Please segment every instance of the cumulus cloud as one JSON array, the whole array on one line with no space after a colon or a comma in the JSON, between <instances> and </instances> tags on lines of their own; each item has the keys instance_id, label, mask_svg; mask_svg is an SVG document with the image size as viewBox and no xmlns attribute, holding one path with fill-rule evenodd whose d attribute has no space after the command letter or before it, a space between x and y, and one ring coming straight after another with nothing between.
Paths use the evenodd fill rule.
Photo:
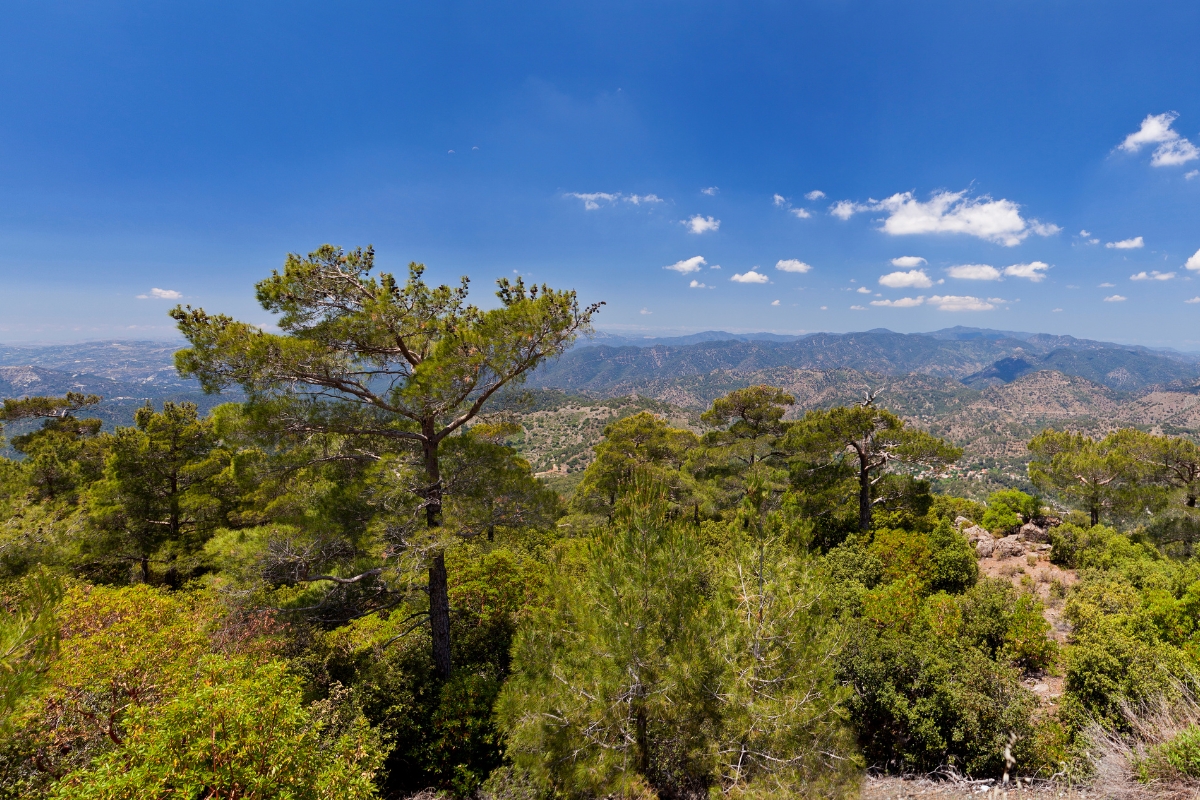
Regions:
<instances>
[{"instance_id":1,"label":"cumulus cloud","mask_svg":"<svg viewBox=\"0 0 1200 800\"><path fill-rule=\"evenodd\" d=\"M778 299L771 302L771 306L778 306L780 305L780 301Z\"/></svg>"},{"instance_id":2,"label":"cumulus cloud","mask_svg":"<svg viewBox=\"0 0 1200 800\"><path fill-rule=\"evenodd\" d=\"M711 186L701 190L701 193L708 196L714 196L718 194L719 188L715 186Z\"/></svg>"},{"instance_id":3,"label":"cumulus cloud","mask_svg":"<svg viewBox=\"0 0 1200 800\"><path fill-rule=\"evenodd\" d=\"M689 284L689 288L706 288L711 289L715 287L713 287L706 284L697 280L693 279Z\"/></svg>"},{"instance_id":4,"label":"cumulus cloud","mask_svg":"<svg viewBox=\"0 0 1200 800\"><path fill-rule=\"evenodd\" d=\"M906 297L893 300L879 300L871 301L870 305L874 306L900 308L908 308L922 305L926 299L922 296L916 297Z\"/></svg>"},{"instance_id":5,"label":"cumulus cloud","mask_svg":"<svg viewBox=\"0 0 1200 800\"><path fill-rule=\"evenodd\" d=\"M913 256L904 256L891 259L892 266L907 268L918 267L927 263L925 258Z\"/></svg>"},{"instance_id":6,"label":"cumulus cloud","mask_svg":"<svg viewBox=\"0 0 1200 800\"><path fill-rule=\"evenodd\" d=\"M169 299L167 300L181 299L183 295L179 292L174 290L169 290L157 288L152 288L148 294L143 294L137 295L137 299Z\"/></svg>"},{"instance_id":7,"label":"cumulus cloud","mask_svg":"<svg viewBox=\"0 0 1200 800\"><path fill-rule=\"evenodd\" d=\"M1144 241L1142 235L1129 239L1106 243L1105 247L1111 249L1118 249L1122 250L1129 249L1139 249L1144 247Z\"/></svg>"},{"instance_id":8,"label":"cumulus cloud","mask_svg":"<svg viewBox=\"0 0 1200 800\"><path fill-rule=\"evenodd\" d=\"M694 272L699 271L701 267L707 263L704 257L700 256L696 256L683 260L679 261L671 265L664 266L663 269L675 271L681 274L688 274Z\"/></svg>"},{"instance_id":9,"label":"cumulus cloud","mask_svg":"<svg viewBox=\"0 0 1200 800\"><path fill-rule=\"evenodd\" d=\"M752 269L745 273L735 273L730 280L734 282L752 284L764 284L769 282L769 278L766 275L759 273L756 270Z\"/></svg>"},{"instance_id":10,"label":"cumulus cloud","mask_svg":"<svg viewBox=\"0 0 1200 800\"><path fill-rule=\"evenodd\" d=\"M809 192L804 196L811 201L815 201L823 198L826 196L824 192L820 190L814 190Z\"/></svg>"},{"instance_id":11,"label":"cumulus cloud","mask_svg":"<svg viewBox=\"0 0 1200 800\"><path fill-rule=\"evenodd\" d=\"M1200 170L1195 170L1195 169L1185 173L1184 178L1189 181L1195 178L1200 175Z\"/></svg>"},{"instance_id":12,"label":"cumulus cloud","mask_svg":"<svg viewBox=\"0 0 1200 800\"><path fill-rule=\"evenodd\" d=\"M802 208L792 208L788 211L797 217L802 219L806 219L811 217L811 213L807 210Z\"/></svg>"},{"instance_id":13,"label":"cumulus cloud","mask_svg":"<svg viewBox=\"0 0 1200 800\"><path fill-rule=\"evenodd\" d=\"M709 231L717 231L720 225L720 221L711 216L707 217L697 214L687 220L681 222L687 226L690 233L697 234L702 234Z\"/></svg>"},{"instance_id":14,"label":"cumulus cloud","mask_svg":"<svg viewBox=\"0 0 1200 800\"><path fill-rule=\"evenodd\" d=\"M1110 282L1109 282L1105 282L1098 285L1099 288L1112 288L1116 285Z\"/></svg>"},{"instance_id":15,"label":"cumulus cloud","mask_svg":"<svg viewBox=\"0 0 1200 800\"><path fill-rule=\"evenodd\" d=\"M1156 145L1151 160L1151 165L1156 167L1181 165L1200 157L1200 149L1173 129L1172 125L1179 115L1175 112L1168 112L1158 115L1148 115L1143 121L1139 130L1128 135L1117 149L1137 154L1146 145Z\"/></svg>"},{"instance_id":16,"label":"cumulus cloud","mask_svg":"<svg viewBox=\"0 0 1200 800\"><path fill-rule=\"evenodd\" d=\"M773 204L777 207L783 206L787 204L787 200L781 195L777 193L773 195Z\"/></svg>"},{"instance_id":17,"label":"cumulus cloud","mask_svg":"<svg viewBox=\"0 0 1200 800\"><path fill-rule=\"evenodd\" d=\"M933 285L931 280L923 270L912 270L908 271L897 271L879 277L879 284L892 288L905 288L909 287L920 288L925 288Z\"/></svg>"},{"instance_id":18,"label":"cumulus cloud","mask_svg":"<svg viewBox=\"0 0 1200 800\"><path fill-rule=\"evenodd\" d=\"M861 211L870 210L871 206L868 205L858 204L848 200L842 200L833 204L830 209L830 213L834 216L844 221L849 219L856 213Z\"/></svg>"},{"instance_id":19,"label":"cumulus cloud","mask_svg":"<svg viewBox=\"0 0 1200 800\"><path fill-rule=\"evenodd\" d=\"M1001 279L1002 273L993 266L981 264L969 264L965 265L959 265L950 267L947 272L952 278L968 280L987 280L992 281Z\"/></svg>"},{"instance_id":20,"label":"cumulus cloud","mask_svg":"<svg viewBox=\"0 0 1200 800\"><path fill-rule=\"evenodd\" d=\"M1200 296L1198 296L1184 301L1185 303L1190 304L1196 304L1200 303Z\"/></svg>"},{"instance_id":21,"label":"cumulus cloud","mask_svg":"<svg viewBox=\"0 0 1200 800\"><path fill-rule=\"evenodd\" d=\"M928 303L935 306L944 311L984 311L991 310L995 307L992 303L973 296L935 296L928 298Z\"/></svg>"},{"instance_id":22,"label":"cumulus cloud","mask_svg":"<svg viewBox=\"0 0 1200 800\"><path fill-rule=\"evenodd\" d=\"M866 307L859 305L852 305L851 307L850 305L850 310L854 310L859 311L866 310Z\"/></svg>"},{"instance_id":23,"label":"cumulus cloud","mask_svg":"<svg viewBox=\"0 0 1200 800\"><path fill-rule=\"evenodd\" d=\"M1186 269L1194 271L1200 271L1200 249L1199 249L1190 257L1185 264Z\"/></svg>"},{"instance_id":24,"label":"cumulus cloud","mask_svg":"<svg viewBox=\"0 0 1200 800\"><path fill-rule=\"evenodd\" d=\"M1176 276L1176 272L1162 272L1154 270L1150 272L1142 271L1130 276L1130 280L1135 281L1155 280L1162 281L1171 280Z\"/></svg>"},{"instance_id":25,"label":"cumulus cloud","mask_svg":"<svg viewBox=\"0 0 1200 800\"><path fill-rule=\"evenodd\" d=\"M812 269L811 265L796 259L777 260L775 267L778 270L791 273L807 273Z\"/></svg>"},{"instance_id":26,"label":"cumulus cloud","mask_svg":"<svg viewBox=\"0 0 1200 800\"><path fill-rule=\"evenodd\" d=\"M633 194L624 197L623 199L627 202L637 205L644 203L652 204L664 202L663 199L654 194L640 195Z\"/></svg>"},{"instance_id":27,"label":"cumulus cloud","mask_svg":"<svg viewBox=\"0 0 1200 800\"><path fill-rule=\"evenodd\" d=\"M864 286L859 288L855 291L862 294L871 294L871 290Z\"/></svg>"},{"instance_id":28,"label":"cumulus cloud","mask_svg":"<svg viewBox=\"0 0 1200 800\"><path fill-rule=\"evenodd\" d=\"M1099 243L1099 239L1093 237L1092 233L1084 229L1079 232L1079 238L1086 244L1094 245Z\"/></svg>"},{"instance_id":29,"label":"cumulus cloud","mask_svg":"<svg viewBox=\"0 0 1200 800\"><path fill-rule=\"evenodd\" d=\"M1113 294L1115 295L1108 296L1104 298L1104 302L1123 302L1127 300L1127 298L1118 294Z\"/></svg>"},{"instance_id":30,"label":"cumulus cloud","mask_svg":"<svg viewBox=\"0 0 1200 800\"><path fill-rule=\"evenodd\" d=\"M938 233L962 233L1007 246L1015 246L1033 233L1042 236L1052 235L1060 230L1057 226L1021 217L1019 204L1005 199L994 200L989 196L970 198L965 191L953 192L944 191L936 193L927 203L917 200L912 192L899 193L872 204L873 209L886 211L890 215L884 220L882 231L892 235L904 235Z\"/></svg>"},{"instance_id":31,"label":"cumulus cloud","mask_svg":"<svg viewBox=\"0 0 1200 800\"><path fill-rule=\"evenodd\" d=\"M1016 264L1005 267L1003 271L1003 275L1027 279L1033 282L1041 282L1045 277L1044 272L1050 268L1045 262L1036 261L1024 264Z\"/></svg>"},{"instance_id":32,"label":"cumulus cloud","mask_svg":"<svg viewBox=\"0 0 1200 800\"><path fill-rule=\"evenodd\" d=\"M653 313L653 312L648 310L648 309L644 307L638 312L642 315L649 315Z\"/></svg>"}]
</instances>

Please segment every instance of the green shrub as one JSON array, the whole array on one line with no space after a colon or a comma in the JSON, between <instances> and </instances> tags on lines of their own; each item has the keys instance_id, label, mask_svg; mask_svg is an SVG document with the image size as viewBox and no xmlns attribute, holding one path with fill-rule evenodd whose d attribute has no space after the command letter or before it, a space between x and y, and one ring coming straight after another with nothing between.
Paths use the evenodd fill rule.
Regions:
<instances>
[{"instance_id":1,"label":"green shrub","mask_svg":"<svg viewBox=\"0 0 1200 800\"><path fill-rule=\"evenodd\" d=\"M1192 724L1165 742L1149 748L1144 758L1139 760L1137 767L1140 780L1146 783L1157 780L1168 780L1182 778L1200 778L1200 726Z\"/></svg>"},{"instance_id":2,"label":"green shrub","mask_svg":"<svg viewBox=\"0 0 1200 800\"><path fill-rule=\"evenodd\" d=\"M952 528L949 520L943 518L928 536L931 552L932 567L931 588L936 591L959 592L973 586L978 577L978 567L975 552L966 538Z\"/></svg>"},{"instance_id":3,"label":"green shrub","mask_svg":"<svg viewBox=\"0 0 1200 800\"><path fill-rule=\"evenodd\" d=\"M1013 529L1037 516L1040 511L1040 500L1018 490L1007 489L994 492L988 498L987 509L982 518L983 527L993 532L1001 532Z\"/></svg>"},{"instance_id":4,"label":"green shrub","mask_svg":"<svg viewBox=\"0 0 1200 800\"><path fill-rule=\"evenodd\" d=\"M302 703L301 685L278 661L260 666L209 656L201 664L194 683L158 709L138 707L129 712L128 731L120 746L99 758L91 767L59 783L51 797L76 800L134 800L147 797L287 797L296 800L329 800L376 797L373 777L382 760L380 749L361 716L354 716L331 736L321 737L331 725Z\"/></svg>"}]
</instances>

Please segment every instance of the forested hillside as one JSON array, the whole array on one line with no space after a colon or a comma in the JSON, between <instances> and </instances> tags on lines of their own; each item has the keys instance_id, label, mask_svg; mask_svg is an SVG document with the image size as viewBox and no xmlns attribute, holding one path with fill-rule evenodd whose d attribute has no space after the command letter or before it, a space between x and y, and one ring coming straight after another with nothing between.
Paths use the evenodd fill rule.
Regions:
<instances>
[{"instance_id":1,"label":"forested hillside","mask_svg":"<svg viewBox=\"0 0 1200 800\"><path fill-rule=\"evenodd\" d=\"M174 357L179 374L225 402L206 412L190 402L146 402L127 424L101 423L101 397L71 389L6 399L0 410L13 457L0 460L0 626L0 798L408 797L427 789L454 798L856 796L865 772L1047 780L1139 792L1196 790L1194 677L1200 664L1199 448L1190 437L1198 412L1188 391L1127 392L1046 369L974 389L946 375L772 366L728 378L674 376L680 395L603 398L521 387L522 380L587 332L598 307L580 305L573 293L501 280L494 310L471 307L465 287L429 286L417 264L404 280L373 272L373 252L324 247L259 283L258 298L281 321L279 334L195 308L173 310L186 343ZM1027 491L974 480L972 463L991 458Z\"/></svg>"}]
</instances>

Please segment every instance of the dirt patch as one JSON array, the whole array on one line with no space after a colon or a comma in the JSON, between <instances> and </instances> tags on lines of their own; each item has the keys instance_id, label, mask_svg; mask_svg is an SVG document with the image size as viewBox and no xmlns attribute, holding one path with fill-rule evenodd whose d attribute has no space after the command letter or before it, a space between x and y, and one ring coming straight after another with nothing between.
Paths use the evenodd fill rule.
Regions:
<instances>
[{"instance_id":1,"label":"dirt patch","mask_svg":"<svg viewBox=\"0 0 1200 800\"><path fill-rule=\"evenodd\" d=\"M1073 787L1050 781L1011 781L1005 786L999 781L963 781L933 780L926 778L906 778L887 776L882 777L866 776L862 786L861 800L898 800L912 798L935 798L939 800L993 800L1027 798L1031 800L1038 798L1070 800L1099 797L1097 793L1086 788Z\"/></svg>"}]
</instances>

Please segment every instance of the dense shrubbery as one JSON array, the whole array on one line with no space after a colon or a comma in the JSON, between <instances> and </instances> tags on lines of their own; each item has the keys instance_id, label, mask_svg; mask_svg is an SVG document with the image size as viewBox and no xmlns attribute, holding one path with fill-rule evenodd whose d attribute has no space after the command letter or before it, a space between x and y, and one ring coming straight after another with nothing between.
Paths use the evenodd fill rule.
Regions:
<instances>
[{"instance_id":1,"label":"dense shrubbery","mask_svg":"<svg viewBox=\"0 0 1200 800\"><path fill-rule=\"evenodd\" d=\"M738 390L714 403L701 436L645 412L613 423L570 499L549 492L505 441L518 429L510 416L475 417L487 409L473 382L498 380L490 358L514 381L535 363L587 324L571 295L504 283L495 313L464 306L465 289L427 288L416 265L406 285L369 275L370 252L322 249L259 286L263 303L285 315L287 334L276 336L198 311L175 311L194 346L180 361L213 388L236 379L251 398L201 419L188 404L139 411L135 427L108 432L79 415L95 398L6 400L0 418L44 421L12 442L22 459L0 463L0 639L0 797L281 796L398 798L429 787L456 797L848 795L862 767L998 776L1011 755L1020 774L1086 770L1086 742L1131 731L1129 708L1184 699L1200 653L1200 563L1192 559L1200 459L1191 443L1123 430L1100 441L1048 431L1031 442L1038 490L1078 510L1055 517L1037 497L998 491L986 505L932 494L916 470L944 465L959 451L871 403L784 419L793 398L769 386ZM1043 594L1071 628L1063 646L1054 642L1036 584L984 577L958 518L1003 535L1033 521L1054 563L1076 574ZM1142 753L1143 778L1194 769L1196 736L1186 730ZM384 359L397 385L382 395L374 382L331 402L325 393L355 384L354 359ZM1030 688L1060 676L1066 693L1049 705ZM392 336L405 337L422 357L396 367ZM329 292L350 292L346 308L322 306ZM313 362L320 388L296 390Z\"/></svg>"}]
</instances>

